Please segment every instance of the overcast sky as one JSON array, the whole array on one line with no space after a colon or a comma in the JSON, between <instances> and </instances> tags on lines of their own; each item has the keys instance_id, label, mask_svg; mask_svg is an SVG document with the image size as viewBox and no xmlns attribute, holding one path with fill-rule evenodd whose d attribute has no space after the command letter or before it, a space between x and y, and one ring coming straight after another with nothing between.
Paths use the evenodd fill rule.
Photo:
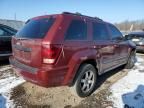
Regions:
<instances>
[{"instance_id":1,"label":"overcast sky","mask_svg":"<svg viewBox=\"0 0 144 108\"><path fill-rule=\"evenodd\" d=\"M111 23L120 22L126 20L131 20L144 19L144 0L0 0L0 19L15 19L15 13L16 15L16 19L19 20L25 21L30 18L41 15L50 14L60 13L64 11L75 12L79 12L85 15L92 16L96 16L106 21L113 22Z\"/></svg>"}]
</instances>

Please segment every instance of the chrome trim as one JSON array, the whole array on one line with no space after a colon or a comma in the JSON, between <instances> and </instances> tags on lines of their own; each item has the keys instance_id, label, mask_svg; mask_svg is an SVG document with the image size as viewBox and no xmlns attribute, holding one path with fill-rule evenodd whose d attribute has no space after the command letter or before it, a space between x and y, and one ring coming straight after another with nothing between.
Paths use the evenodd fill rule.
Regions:
<instances>
[{"instance_id":1,"label":"chrome trim","mask_svg":"<svg viewBox=\"0 0 144 108\"><path fill-rule=\"evenodd\" d=\"M9 53L7 54L0 54L0 57L7 56L11 56L12 54L13 53Z\"/></svg>"},{"instance_id":2,"label":"chrome trim","mask_svg":"<svg viewBox=\"0 0 144 108\"><path fill-rule=\"evenodd\" d=\"M18 45L13 45L13 47L21 51L27 52L31 52L31 48L26 48L22 46Z\"/></svg>"}]
</instances>

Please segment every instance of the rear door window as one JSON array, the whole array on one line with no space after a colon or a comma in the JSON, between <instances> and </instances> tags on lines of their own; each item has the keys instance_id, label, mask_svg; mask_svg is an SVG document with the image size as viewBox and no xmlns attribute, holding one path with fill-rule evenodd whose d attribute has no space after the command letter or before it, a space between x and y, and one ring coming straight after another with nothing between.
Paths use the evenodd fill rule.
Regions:
<instances>
[{"instance_id":1,"label":"rear door window","mask_svg":"<svg viewBox=\"0 0 144 108\"><path fill-rule=\"evenodd\" d=\"M40 19L32 20L28 21L24 27L16 34L16 37L25 38L44 38L44 37L49 30L53 23L54 23L55 19L53 18L46 18L44 19Z\"/></svg>"},{"instance_id":2,"label":"rear door window","mask_svg":"<svg viewBox=\"0 0 144 108\"><path fill-rule=\"evenodd\" d=\"M70 25L66 33L65 41L66 40L86 40L87 38L87 26L86 22L78 20L73 20Z\"/></svg>"},{"instance_id":3,"label":"rear door window","mask_svg":"<svg viewBox=\"0 0 144 108\"><path fill-rule=\"evenodd\" d=\"M106 25L102 23L93 23L93 39L96 40L109 40L109 36Z\"/></svg>"}]
</instances>

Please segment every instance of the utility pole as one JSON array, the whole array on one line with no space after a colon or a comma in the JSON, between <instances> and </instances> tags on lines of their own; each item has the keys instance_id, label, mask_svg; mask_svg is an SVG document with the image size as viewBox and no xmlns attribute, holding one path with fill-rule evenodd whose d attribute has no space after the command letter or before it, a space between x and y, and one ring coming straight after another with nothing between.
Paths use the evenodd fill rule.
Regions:
<instances>
[{"instance_id":1,"label":"utility pole","mask_svg":"<svg viewBox=\"0 0 144 108\"><path fill-rule=\"evenodd\" d=\"M14 15L14 20L16 20L16 12Z\"/></svg>"}]
</instances>

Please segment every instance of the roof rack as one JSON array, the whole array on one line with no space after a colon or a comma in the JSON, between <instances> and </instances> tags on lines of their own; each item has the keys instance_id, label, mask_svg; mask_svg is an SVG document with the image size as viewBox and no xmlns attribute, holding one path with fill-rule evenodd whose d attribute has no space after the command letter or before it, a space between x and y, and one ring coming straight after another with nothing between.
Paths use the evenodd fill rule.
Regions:
<instances>
[{"instance_id":1,"label":"roof rack","mask_svg":"<svg viewBox=\"0 0 144 108\"><path fill-rule=\"evenodd\" d=\"M82 14L78 12L74 13L66 12L61 13L63 14L67 14L79 16L82 16L90 18L95 19L102 21L103 21L103 20L97 17L92 17L84 15L82 15Z\"/></svg>"}]
</instances>

